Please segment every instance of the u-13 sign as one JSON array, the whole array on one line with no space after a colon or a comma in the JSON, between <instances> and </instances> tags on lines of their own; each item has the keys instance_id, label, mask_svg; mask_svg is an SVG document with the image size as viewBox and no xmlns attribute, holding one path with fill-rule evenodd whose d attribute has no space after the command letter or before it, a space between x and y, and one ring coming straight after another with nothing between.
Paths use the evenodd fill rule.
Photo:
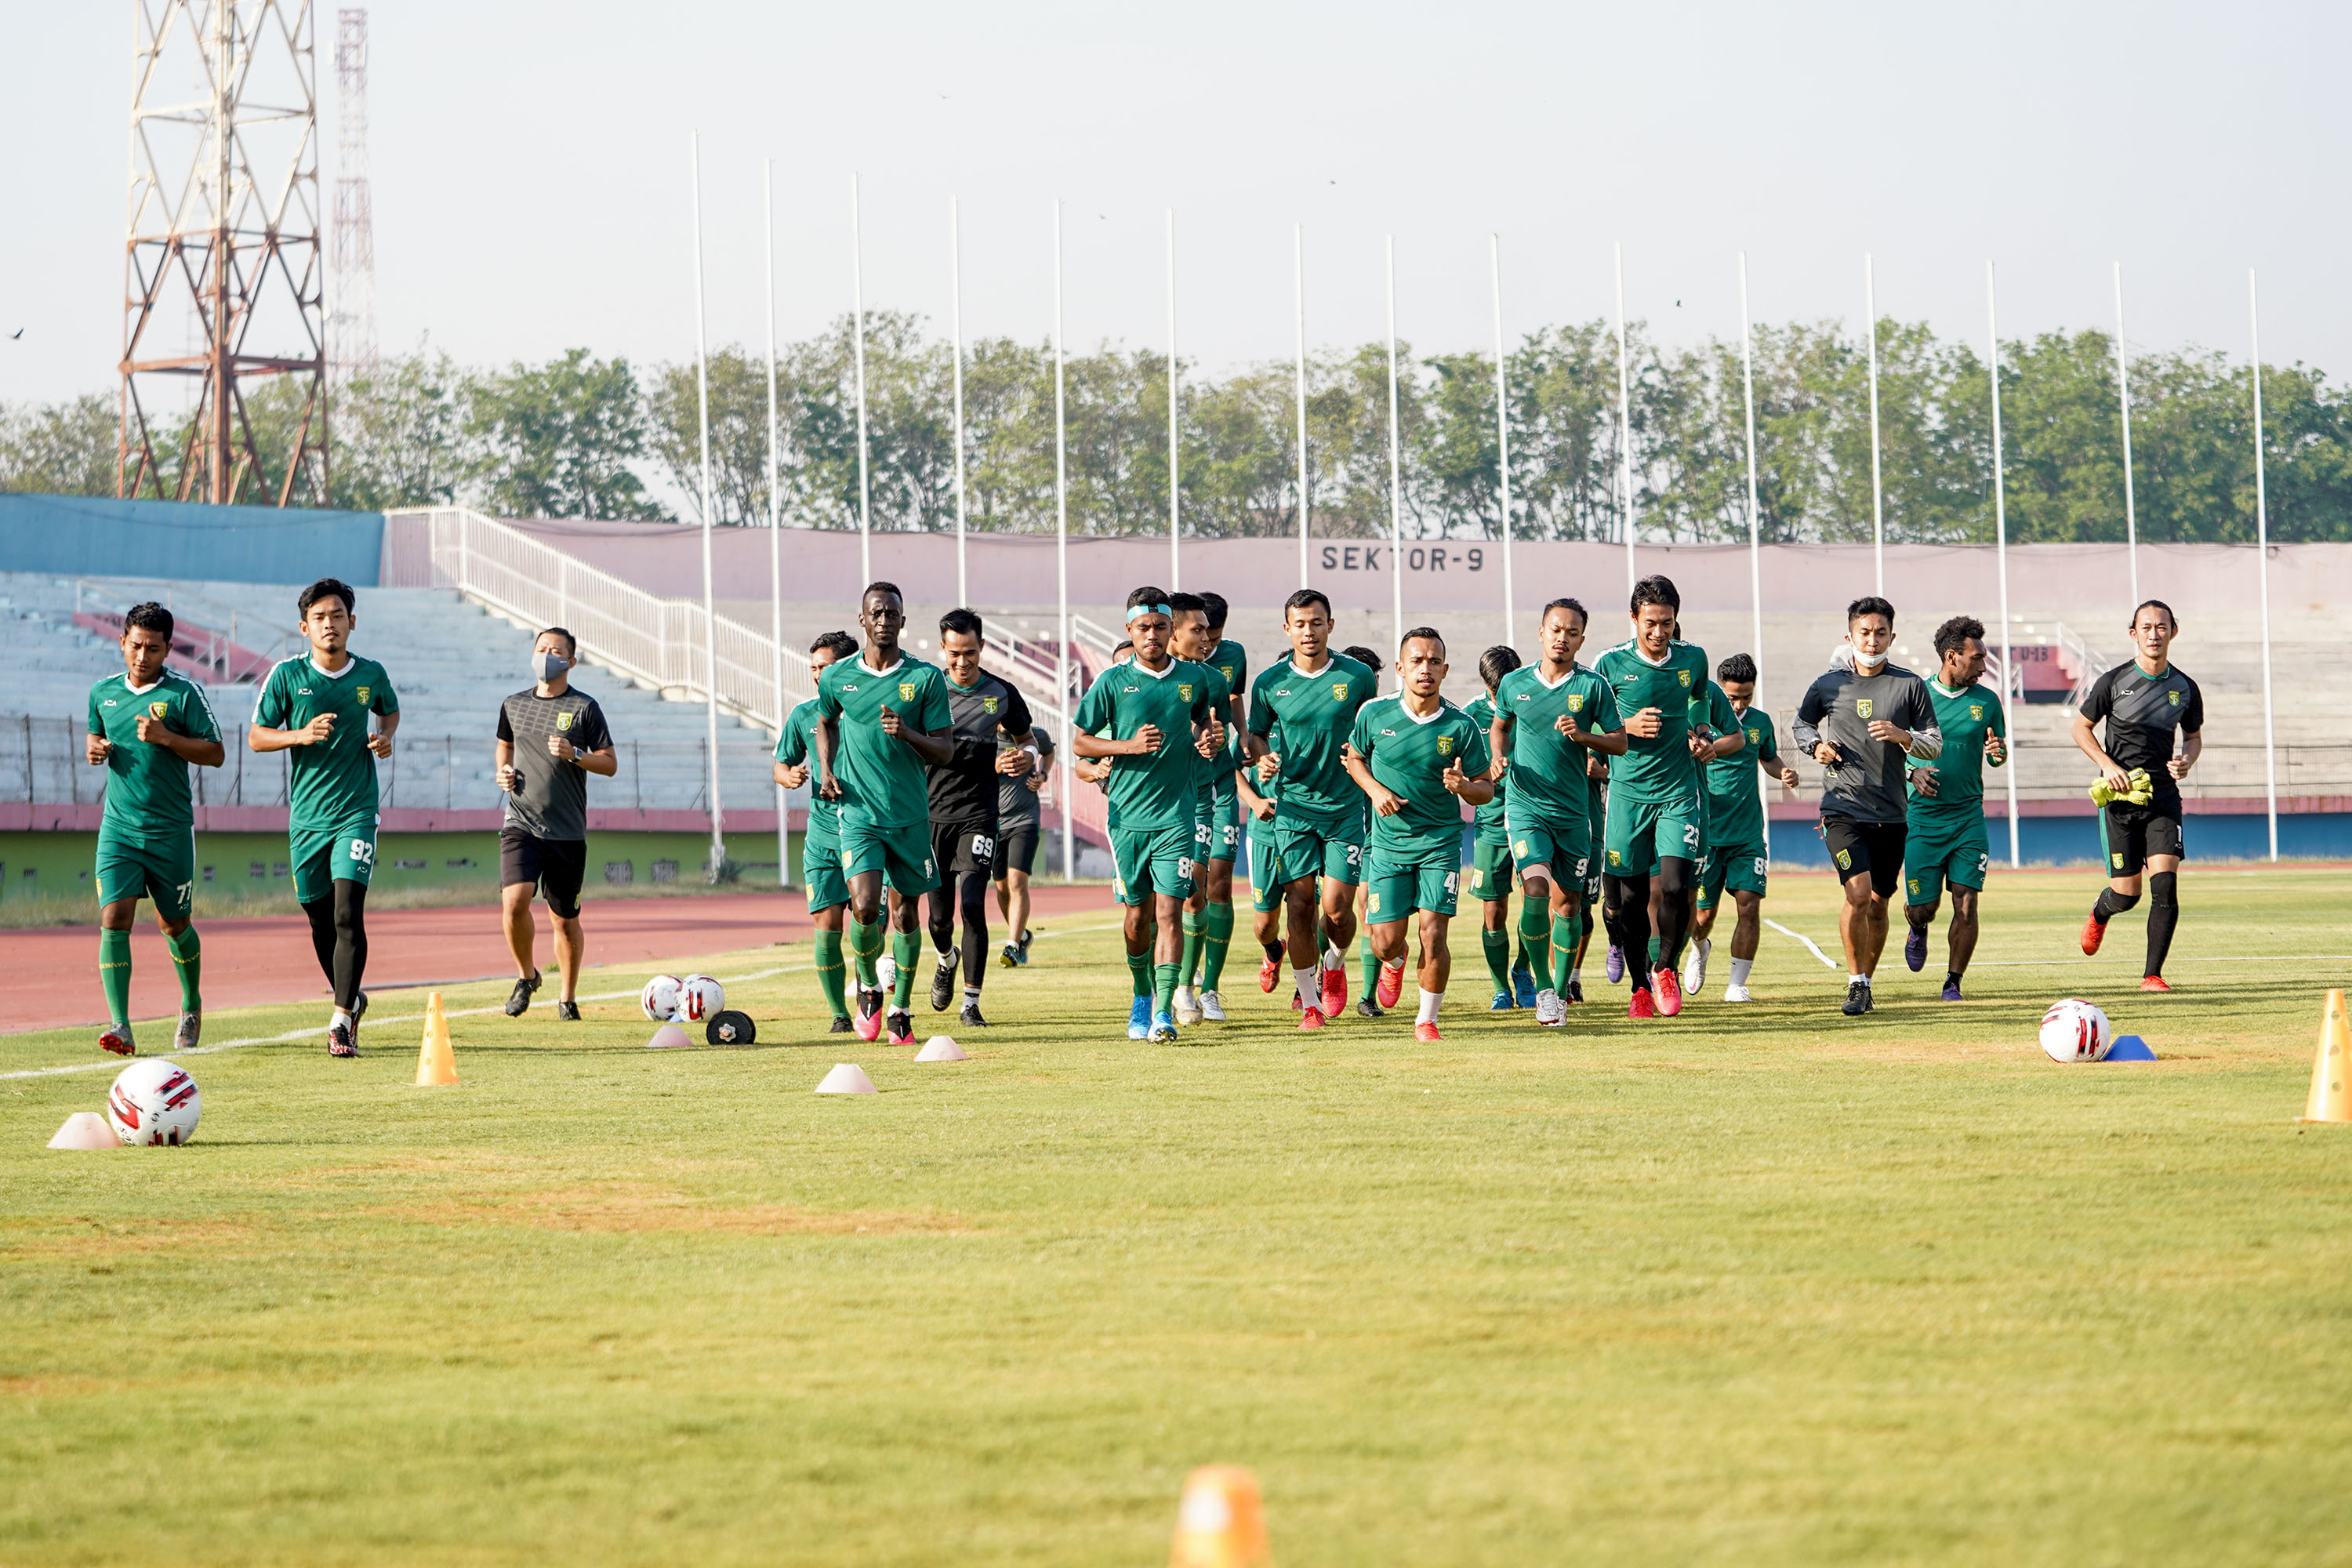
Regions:
<instances>
[{"instance_id":1,"label":"u-13 sign","mask_svg":"<svg viewBox=\"0 0 2352 1568\"><path fill-rule=\"evenodd\" d=\"M1324 543L1320 548L1320 569L1327 572L1354 572L1379 573L1389 570L1391 559L1401 555L1406 573L1482 572L1485 555L1483 546L1439 543L1404 545L1400 551L1385 543L1344 544Z\"/></svg>"}]
</instances>

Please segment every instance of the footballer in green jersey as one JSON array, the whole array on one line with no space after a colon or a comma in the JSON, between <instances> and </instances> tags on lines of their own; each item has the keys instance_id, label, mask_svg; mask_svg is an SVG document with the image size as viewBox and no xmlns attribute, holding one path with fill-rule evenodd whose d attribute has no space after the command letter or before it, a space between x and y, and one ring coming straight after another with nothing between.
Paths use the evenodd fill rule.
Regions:
<instances>
[{"instance_id":1,"label":"footballer in green jersey","mask_svg":"<svg viewBox=\"0 0 2352 1568\"><path fill-rule=\"evenodd\" d=\"M1915 762L1908 771L1905 871L1907 967L1917 973L1926 963L1928 931L1937 915L1945 884L1950 887L1953 904L1943 1001L1961 1001L1961 983L1979 935L1979 898L1985 883L1990 855L1983 805L1985 765L2004 766L2008 753L2005 712L1999 695L1979 682L1985 668L1984 626L1974 617L1958 616L1940 625L1934 638L1941 664L1926 685L1943 747L1935 758Z\"/></svg>"},{"instance_id":2,"label":"footballer in green jersey","mask_svg":"<svg viewBox=\"0 0 2352 1568\"><path fill-rule=\"evenodd\" d=\"M1292 657L1260 672L1252 682L1246 717L1251 755L1260 781L1281 781L1274 825L1276 855L1284 879L1289 959L1306 1001L1299 1027L1318 1029L1346 1005L1345 955L1357 932L1353 891L1361 876L1365 801L1341 760L1358 710L1378 692L1375 670L1329 648L1333 620L1328 597L1316 589L1299 589L1286 601L1284 628L1292 648ZM1318 941L1318 904L1328 947Z\"/></svg>"},{"instance_id":3,"label":"footballer in green jersey","mask_svg":"<svg viewBox=\"0 0 2352 1568\"><path fill-rule=\"evenodd\" d=\"M1476 721L1442 696L1448 664L1441 634L1424 626L1404 635L1396 665L1402 690L1360 708L1344 757L1344 767L1367 797L1371 811L1365 920L1379 967L1373 1003L1384 1010L1399 1002L1408 943L1407 923L1416 913L1420 950L1415 1038L1425 1043L1438 1041L1437 1015L1450 974L1449 924L1455 910L1462 864L1463 802L1476 808L1493 798L1486 736Z\"/></svg>"},{"instance_id":4,"label":"footballer in green jersey","mask_svg":"<svg viewBox=\"0 0 2352 1568\"><path fill-rule=\"evenodd\" d=\"M1589 619L1582 605L1570 597L1547 604L1538 634L1542 651L1537 663L1507 675L1496 689L1491 732L1494 755L1507 761L1513 778L1507 826L1523 894L1519 931L1536 971L1538 1023L1548 1026L1564 1024L1567 983L1577 933L1575 928L1592 854L1586 762L1595 749L1613 755L1625 746L1614 696L1595 672L1576 663Z\"/></svg>"},{"instance_id":5,"label":"footballer in green jersey","mask_svg":"<svg viewBox=\"0 0 2352 1568\"><path fill-rule=\"evenodd\" d=\"M1788 788L1795 788L1799 775L1778 751L1776 730L1769 713L1753 705L1758 670L1751 656L1739 652L1721 660L1709 690L1718 693L1726 706L1710 716L1710 725L1724 731L1703 765L1706 801L1708 846L1696 889L1689 950L1682 978L1684 994L1694 994L1704 985L1714 925L1727 890L1736 910L1729 981L1722 999L1738 1004L1753 1000L1747 984L1760 941L1760 906L1767 890L1769 864L1764 807L1755 771L1759 768Z\"/></svg>"},{"instance_id":6,"label":"footballer in green jersey","mask_svg":"<svg viewBox=\"0 0 2352 1568\"><path fill-rule=\"evenodd\" d=\"M952 716L944 672L903 652L900 640L905 622L904 598L895 583L875 582L861 595L859 624L866 638L857 657L829 663L816 682L822 723L814 731L818 796L839 805L840 857L849 896L848 937L860 986L855 1026L861 1038L874 1040L882 1031L886 1005L877 970L884 945L884 889L887 881L889 942L897 967L896 986L886 1001L890 1042L912 1044L909 1011L919 951L919 900L938 883L929 832L929 768L950 761Z\"/></svg>"},{"instance_id":7,"label":"footballer in green jersey","mask_svg":"<svg viewBox=\"0 0 2352 1568\"><path fill-rule=\"evenodd\" d=\"M802 857L804 893L813 925L815 964L821 992L829 1006L833 1033L849 1033L854 1026L847 1004L845 932L848 889L841 857L839 804L810 793ZM816 730L824 723L820 700L813 698L795 706L788 715L774 754L772 775L777 784L796 790L808 783L814 764ZM807 652L811 677L815 680L832 664L858 655L857 643L844 631L831 631L817 638Z\"/></svg>"},{"instance_id":8,"label":"footballer in green jersey","mask_svg":"<svg viewBox=\"0 0 2352 1568\"><path fill-rule=\"evenodd\" d=\"M182 1005L172 1049L196 1047L201 1035L200 941L191 920L195 873L190 766L220 767L226 755L218 727L202 687L166 668L176 623L169 608L151 602L134 605L124 615L120 645L125 670L96 682L89 696L86 752L88 764L107 769L93 875L100 903L100 976L110 1019L98 1044L115 1055L136 1054L130 1016L131 933L141 898L149 899L178 973Z\"/></svg>"},{"instance_id":9,"label":"footballer in green jersey","mask_svg":"<svg viewBox=\"0 0 2352 1568\"><path fill-rule=\"evenodd\" d=\"M398 699L382 665L350 653L348 643L356 622L354 591L338 579L322 578L298 595L298 615L310 653L276 665L257 701L247 743L257 753L289 750L289 847L296 894L310 921L316 955L334 991L334 1012L328 1029L331 1056L356 1057L357 1024L366 1005L362 986L367 951L363 908L375 858L378 799L375 762L389 756L400 718Z\"/></svg>"},{"instance_id":10,"label":"footballer in green jersey","mask_svg":"<svg viewBox=\"0 0 2352 1568\"><path fill-rule=\"evenodd\" d=\"M1134 646L1134 658L1106 669L1081 700L1073 721L1072 751L1079 757L1110 760L1108 789L1117 823L1111 830L1117 900L1126 907L1125 935L1133 980L1128 1037L1175 1040L1174 997L1181 972L1182 906L1193 892L1193 840L1200 762L1218 756L1226 743L1221 710L1229 696L1213 668L1170 654L1175 618L1167 593L1144 586L1128 595L1126 630Z\"/></svg>"},{"instance_id":11,"label":"footballer in green jersey","mask_svg":"<svg viewBox=\"0 0 2352 1568\"><path fill-rule=\"evenodd\" d=\"M1507 823L1508 760L1493 757L1491 741L1495 692L1504 678L1522 666L1518 653L1508 645L1494 645L1482 654L1478 669L1485 690L1464 709L1490 738L1488 775L1495 787L1489 801L1475 809L1471 867L1466 886L1482 905L1480 941L1495 989L1490 1011L1533 1006L1537 991L1529 955L1523 937L1515 962L1507 920L1509 896L1517 879Z\"/></svg>"},{"instance_id":12,"label":"footballer in green jersey","mask_svg":"<svg viewBox=\"0 0 2352 1568\"><path fill-rule=\"evenodd\" d=\"M1700 773L1691 741L1690 707L1709 679L1704 649L1673 637L1680 609L1679 593L1668 578L1653 575L1638 582L1629 600L1633 637L1600 656L1593 668L1610 689L1622 721L1622 751L1612 763L1603 853L1605 916L1634 978L1629 1016L1675 1016L1682 997L1675 972L1687 925L1703 838ZM1658 966L1652 972L1646 961L1651 924L1648 881L1654 862L1662 883Z\"/></svg>"},{"instance_id":13,"label":"footballer in green jersey","mask_svg":"<svg viewBox=\"0 0 2352 1568\"><path fill-rule=\"evenodd\" d=\"M1197 759L1196 772L1193 891L1184 905L1182 954L1174 1006L1179 1025L1226 1019L1219 986L1233 930L1233 871L1240 839L1234 748L1240 731L1232 681L1246 670L1246 654L1238 644L1223 643L1212 617L1222 621L1225 602L1205 595L1171 594L1173 626L1170 647L1175 656L1202 665L1211 674L1212 699L1227 740L1214 755Z\"/></svg>"}]
</instances>

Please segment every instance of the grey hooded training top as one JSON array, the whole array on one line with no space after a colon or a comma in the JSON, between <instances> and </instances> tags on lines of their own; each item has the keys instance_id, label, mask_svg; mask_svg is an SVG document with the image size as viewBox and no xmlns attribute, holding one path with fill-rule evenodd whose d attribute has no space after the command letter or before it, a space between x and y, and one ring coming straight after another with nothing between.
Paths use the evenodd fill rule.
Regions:
<instances>
[{"instance_id":1,"label":"grey hooded training top","mask_svg":"<svg viewBox=\"0 0 2352 1568\"><path fill-rule=\"evenodd\" d=\"M1941 753L1941 739L1933 705L1923 679L1889 660L1874 676L1835 668L1818 677L1803 696L1791 733L1797 747L1808 755L1824 740L1838 749L1842 761L1825 770L1821 816L1864 822L1899 823L1906 821L1907 758L1933 759ZM1871 738L1868 724L1881 719L1912 732L1909 748Z\"/></svg>"}]
</instances>

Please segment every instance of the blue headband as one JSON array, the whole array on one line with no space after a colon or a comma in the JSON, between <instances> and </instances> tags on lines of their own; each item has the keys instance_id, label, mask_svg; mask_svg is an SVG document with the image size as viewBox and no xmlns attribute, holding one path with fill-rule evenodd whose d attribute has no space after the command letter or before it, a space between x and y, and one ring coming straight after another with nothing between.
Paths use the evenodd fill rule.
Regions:
<instances>
[{"instance_id":1,"label":"blue headband","mask_svg":"<svg viewBox=\"0 0 2352 1568\"><path fill-rule=\"evenodd\" d=\"M1163 603L1153 605L1140 605L1130 607L1126 614L1126 623L1130 625L1139 616L1155 614L1172 617L1172 613L1169 605Z\"/></svg>"}]
</instances>

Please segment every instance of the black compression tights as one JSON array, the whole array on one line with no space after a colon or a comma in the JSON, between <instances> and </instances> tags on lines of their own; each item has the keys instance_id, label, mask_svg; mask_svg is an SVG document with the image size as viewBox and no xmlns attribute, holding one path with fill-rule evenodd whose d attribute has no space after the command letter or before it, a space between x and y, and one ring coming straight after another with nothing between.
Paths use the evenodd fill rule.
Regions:
<instances>
[{"instance_id":1,"label":"black compression tights","mask_svg":"<svg viewBox=\"0 0 2352 1568\"><path fill-rule=\"evenodd\" d=\"M956 899L951 904L942 889L935 889L928 897L929 928L936 950L943 954L954 942L954 926L960 913L962 929L962 966L964 984L976 989L982 984L989 957L986 910L990 884L988 873L970 870L958 876Z\"/></svg>"},{"instance_id":2,"label":"black compression tights","mask_svg":"<svg viewBox=\"0 0 2352 1568\"><path fill-rule=\"evenodd\" d=\"M1650 879L1646 874L1622 877L1603 875L1604 924L1624 953L1637 990L1648 988L1647 952L1651 932L1649 907ZM1695 861L1669 856L1660 860L1660 891L1659 965L1669 970L1677 967L1691 917L1691 897L1696 882Z\"/></svg>"},{"instance_id":3,"label":"black compression tights","mask_svg":"<svg viewBox=\"0 0 2352 1568\"><path fill-rule=\"evenodd\" d=\"M362 984L368 948L363 919L366 885L351 879L334 879L331 896L301 905L310 923L316 956L333 990L335 1006L349 1012L354 1007Z\"/></svg>"}]
</instances>

